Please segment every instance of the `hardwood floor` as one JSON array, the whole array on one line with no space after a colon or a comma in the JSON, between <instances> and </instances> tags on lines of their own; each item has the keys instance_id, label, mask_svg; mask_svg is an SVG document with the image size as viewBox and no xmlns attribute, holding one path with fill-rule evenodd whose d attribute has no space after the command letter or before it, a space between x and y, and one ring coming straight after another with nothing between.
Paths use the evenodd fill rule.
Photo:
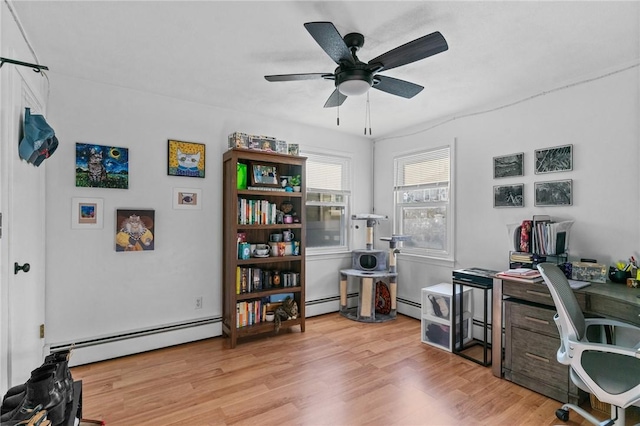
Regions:
<instances>
[{"instance_id":1,"label":"hardwood floor","mask_svg":"<svg viewBox=\"0 0 640 426\"><path fill-rule=\"evenodd\" d=\"M336 313L307 319L305 334L295 330L271 337L242 342L234 349L228 349L225 340L220 337L112 360L71 368L74 379L83 381L83 418L104 420L107 426L127 425L230 425L234 424L293 425L545 425L563 424L554 415L560 403L492 375L490 369L420 342L420 321L401 315L395 320L384 323L362 323L349 320ZM572 413L568 425L588 425L578 414Z\"/></svg>"}]
</instances>

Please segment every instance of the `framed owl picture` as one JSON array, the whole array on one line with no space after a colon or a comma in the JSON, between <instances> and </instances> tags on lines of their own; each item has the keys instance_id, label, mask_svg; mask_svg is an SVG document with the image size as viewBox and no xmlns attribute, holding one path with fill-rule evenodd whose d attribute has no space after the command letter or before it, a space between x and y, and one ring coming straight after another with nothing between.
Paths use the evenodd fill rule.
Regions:
<instances>
[{"instance_id":1,"label":"framed owl picture","mask_svg":"<svg viewBox=\"0 0 640 426\"><path fill-rule=\"evenodd\" d=\"M168 175L192 177L201 178L205 178L205 144L172 140L168 140Z\"/></svg>"}]
</instances>

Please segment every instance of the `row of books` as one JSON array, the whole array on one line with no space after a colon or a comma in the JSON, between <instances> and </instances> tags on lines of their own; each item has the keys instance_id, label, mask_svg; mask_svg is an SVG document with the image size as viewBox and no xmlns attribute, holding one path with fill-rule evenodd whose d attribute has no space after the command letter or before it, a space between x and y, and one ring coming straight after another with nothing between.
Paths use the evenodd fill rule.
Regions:
<instances>
[{"instance_id":1,"label":"row of books","mask_svg":"<svg viewBox=\"0 0 640 426\"><path fill-rule=\"evenodd\" d=\"M240 301L236 303L236 327L239 328L253 325L265 321L267 311L268 312L274 312L282 303L287 297L293 298L293 293L283 293L245 301Z\"/></svg>"},{"instance_id":2,"label":"row of books","mask_svg":"<svg viewBox=\"0 0 640 426\"><path fill-rule=\"evenodd\" d=\"M263 224L276 224L276 219L277 205L266 200L259 200L245 199L238 197L238 224L242 225Z\"/></svg>"},{"instance_id":3,"label":"row of books","mask_svg":"<svg viewBox=\"0 0 640 426\"><path fill-rule=\"evenodd\" d=\"M236 311L236 327L239 328L253 325L264 321L266 314L268 302L268 298L237 302Z\"/></svg>"},{"instance_id":4,"label":"row of books","mask_svg":"<svg viewBox=\"0 0 640 426\"><path fill-rule=\"evenodd\" d=\"M236 269L236 294L242 294L274 288L289 287L296 287L300 285L300 273L291 271L279 272L281 271L263 269L255 267L244 267L238 266Z\"/></svg>"}]
</instances>

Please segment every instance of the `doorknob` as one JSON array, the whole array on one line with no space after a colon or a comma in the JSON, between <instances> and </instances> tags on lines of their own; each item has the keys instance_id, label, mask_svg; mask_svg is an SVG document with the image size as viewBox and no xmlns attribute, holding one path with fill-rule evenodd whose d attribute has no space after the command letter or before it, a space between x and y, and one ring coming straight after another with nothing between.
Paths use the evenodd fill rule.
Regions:
<instances>
[{"instance_id":1,"label":"doorknob","mask_svg":"<svg viewBox=\"0 0 640 426\"><path fill-rule=\"evenodd\" d=\"M21 270L26 273L29 272L30 268L30 264L28 263L26 263L23 265L22 266L17 263L19 262L15 262L14 265L14 274L19 274L17 273Z\"/></svg>"}]
</instances>

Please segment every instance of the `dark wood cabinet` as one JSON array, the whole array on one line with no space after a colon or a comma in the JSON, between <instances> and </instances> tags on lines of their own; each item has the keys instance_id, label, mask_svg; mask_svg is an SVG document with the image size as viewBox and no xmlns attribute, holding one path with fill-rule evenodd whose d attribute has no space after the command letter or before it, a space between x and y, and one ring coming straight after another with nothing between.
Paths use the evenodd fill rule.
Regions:
<instances>
[{"instance_id":1,"label":"dark wood cabinet","mask_svg":"<svg viewBox=\"0 0 640 426\"><path fill-rule=\"evenodd\" d=\"M305 250L306 232L305 201L306 187L304 182L306 158L298 156L241 149L231 149L223 155L223 271L222 275L223 305L222 333L229 338L229 347L234 348L238 340L244 337L275 332L275 324L264 319L264 307L269 299L281 295L292 294L298 306L297 318L282 321L281 330L299 325L301 331L305 332ZM282 234L289 230L295 235L293 241L279 245L279 253L270 250L269 256L256 257L251 252L249 258L241 259L239 255L238 235L244 235L248 244L279 244L270 240L270 234ZM300 192L285 192L279 184L282 176L298 176L302 177ZM241 282L244 271L251 271L258 280L247 288ZM247 324L240 323L243 313L239 310L248 305L252 306L251 319ZM283 223L282 215L275 213L284 209L296 213L289 223ZM270 176L264 181L252 173L256 170L274 172L275 176ZM278 185L270 185L273 177ZM246 177L247 189L242 184Z\"/></svg>"}]
</instances>

